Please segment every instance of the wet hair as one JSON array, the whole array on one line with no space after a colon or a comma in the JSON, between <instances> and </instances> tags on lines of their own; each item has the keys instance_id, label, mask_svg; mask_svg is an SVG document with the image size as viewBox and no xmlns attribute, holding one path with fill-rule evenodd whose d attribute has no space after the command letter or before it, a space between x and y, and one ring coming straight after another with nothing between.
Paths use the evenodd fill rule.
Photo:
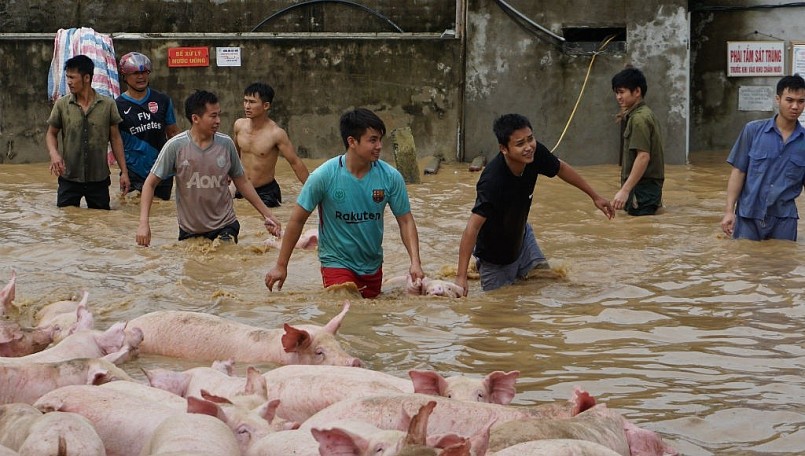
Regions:
<instances>
[{"instance_id":1,"label":"wet hair","mask_svg":"<svg viewBox=\"0 0 805 456\"><path fill-rule=\"evenodd\" d=\"M216 94L206 91L198 89L185 100L185 114L187 119L192 123L192 115L203 116L207 109L206 105L219 103Z\"/></svg>"},{"instance_id":2,"label":"wet hair","mask_svg":"<svg viewBox=\"0 0 805 456\"><path fill-rule=\"evenodd\" d=\"M83 77L85 75L89 75L92 80L94 73L95 66L94 63L90 58L85 55L76 55L65 62L64 70L77 70L79 74Z\"/></svg>"},{"instance_id":3,"label":"wet hair","mask_svg":"<svg viewBox=\"0 0 805 456\"><path fill-rule=\"evenodd\" d=\"M340 119L340 132L345 148L349 148L348 139L350 136L358 140L370 128L376 130L383 136L386 134L386 128L384 123L375 113L368 109L362 108L357 108L342 115Z\"/></svg>"},{"instance_id":4,"label":"wet hair","mask_svg":"<svg viewBox=\"0 0 805 456\"><path fill-rule=\"evenodd\" d=\"M244 95L258 95L261 101L272 103L274 96L274 89L267 84L259 82L255 82L246 87L244 91Z\"/></svg>"},{"instance_id":5,"label":"wet hair","mask_svg":"<svg viewBox=\"0 0 805 456\"><path fill-rule=\"evenodd\" d=\"M797 73L793 75L785 76L778 81L776 89L778 96L782 96L783 92L787 89L792 92L794 91L805 90L805 79Z\"/></svg>"},{"instance_id":6,"label":"wet hair","mask_svg":"<svg viewBox=\"0 0 805 456\"><path fill-rule=\"evenodd\" d=\"M625 88L633 92L636 88L641 88L641 96L645 97L647 93L647 83L644 74L638 68L629 67L616 74L612 79L612 90L615 91L620 88Z\"/></svg>"},{"instance_id":7,"label":"wet hair","mask_svg":"<svg viewBox=\"0 0 805 456\"><path fill-rule=\"evenodd\" d=\"M500 145L507 146L511 136L514 132L523 128L529 128L533 130L532 126L528 118L519 114L505 114L496 119L493 124L493 131Z\"/></svg>"}]
</instances>

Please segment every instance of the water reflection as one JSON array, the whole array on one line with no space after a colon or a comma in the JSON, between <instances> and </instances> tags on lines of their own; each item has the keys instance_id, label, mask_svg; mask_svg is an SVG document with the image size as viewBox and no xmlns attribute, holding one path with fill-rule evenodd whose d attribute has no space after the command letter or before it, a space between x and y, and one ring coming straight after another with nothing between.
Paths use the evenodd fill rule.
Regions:
<instances>
[{"instance_id":1,"label":"water reflection","mask_svg":"<svg viewBox=\"0 0 805 456\"><path fill-rule=\"evenodd\" d=\"M469 299L454 300L409 297L394 289L375 301L355 301L340 331L346 345L370 367L406 377L408 369L433 368L445 374L521 370L516 404L566 399L577 384L639 424L661 433L686 455L779 453L800 454L805 446L805 349L801 346L805 323L805 244L776 241L759 243L726 241L718 228L728 172L723 153L696 154L692 165L667 167L665 213L657 217L604 219L585 195L557 180L539 179L530 221L559 278L539 278L484 295L472 280ZM236 211L243 227L239 245L221 245L199 239L178 243L174 203L155 201L152 211L152 248L135 246L138 211L137 197L115 201L111 212L55 208L55 182L44 165L0 165L0 282L6 282L12 268L18 273L17 303L22 305L24 317L41 305L89 290L89 304L100 327L161 308L210 312L273 328L288 322L327 322L350 294L322 292L316 252L295 251L283 292L269 293L263 285L263 276L277 256L262 244L267 235L259 217L246 201L236 200ZM474 197L475 175L464 165L443 165L439 173L410 188L413 210L419 226L424 270L435 277L455 271L458 242ZM405 273L408 259L393 220L389 215L385 245L387 278ZM598 191L610 197L617 190L619 172L615 166L580 167L580 171ZM194 364L149 356L125 366L135 376L141 367L187 368ZM282 162L277 176L289 201L298 194L299 184ZM291 210L289 204L276 211L285 222Z\"/></svg>"}]
</instances>

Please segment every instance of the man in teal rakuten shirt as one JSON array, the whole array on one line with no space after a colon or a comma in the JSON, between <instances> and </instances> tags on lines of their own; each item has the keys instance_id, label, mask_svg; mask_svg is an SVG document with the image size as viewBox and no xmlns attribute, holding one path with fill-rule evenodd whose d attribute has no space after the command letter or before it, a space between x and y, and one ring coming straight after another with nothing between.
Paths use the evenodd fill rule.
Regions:
<instances>
[{"instance_id":1,"label":"man in teal rakuten shirt","mask_svg":"<svg viewBox=\"0 0 805 456\"><path fill-rule=\"evenodd\" d=\"M319 235L319 256L324 287L350 282L355 283L364 298L373 298L380 294L382 282L382 267L383 257L382 242L384 229L383 216L386 205L390 206L399 226L402 240L410 257L409 273L413 282L424 277L420 260L417 228L411 211L404 179L396 169L379 159L386 128L381 119L370 110L360 108L343 114L340 121L341 134L347 153L328 160L310 174L300 193L287 225L276 265L266 274L265 285L272 291L275 283L280 290L287 276L287 266L294 247L310 214L318 205L320 218Z\"/></svg>"}]
</instances>

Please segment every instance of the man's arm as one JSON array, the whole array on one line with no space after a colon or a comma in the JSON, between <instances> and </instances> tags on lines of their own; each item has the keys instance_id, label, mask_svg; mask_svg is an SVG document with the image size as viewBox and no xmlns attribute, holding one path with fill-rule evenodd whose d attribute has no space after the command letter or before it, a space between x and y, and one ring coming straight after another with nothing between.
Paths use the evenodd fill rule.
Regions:
<instances>
[{"instance_id":1,"label":"man's arm","mask_svg":"<svg viewBox=\"0 0 805 456\"><path fill-rule=\"evenodd\" d=\"M486 220L486 218L472 212L463 233L459 245L459 254L455 284L463 288L464 292L464 296L467 296L468 290L468 282L467 278L469 262L478 237L479 232Z\"/></svg>"},{"instance_id":2,"label":"man's arm","mask_svg":"<svg viewBox=\"0 0 805 456\"><path fill-rule=\"evenodd\" d=\"M744 185L746 174L737 168L733 168L729 177L727 187L727 195L725 211L724 215L721 221L721 227L725 234L732 236L734 231L735 220L736 216L735 211L737 202Z\"/></svg>"},{"instance_id":3,"label":"man's arm","mask_svg":"<svg viewBox=\"0 0 805 456\"><path fill-rule=\"evenodd\" d=\"M122 195L127 194L130 187L130 183L125 160L124 150L122 138L117 124L110 126L110 142L113 154L118 165L121 171L120 179L119 182Z\"/></svg>"},{"instance_id":4,"label":"man's arm","mask_svg":"<svg viewBox=\"0 0 805 456\"><path fill-rule=\"evenodd\" d=\"M149 173L143 185L140 198L140 214L139 225L136 234L136 240L137 244L146 247L150 245L151 236L150 223L149 225L150 210L152 203L155 189L161 179L152 173Z\"/></svg>"},{"instance_id":5,"label":"man's arm","mask_svg":"<svg viewBox=\"0 0 805 456\"><path fill-rule=\"evenodd\" d=\"M402 241L408 252L410 260L409 272L412 282L423 279L424 275L421 265L419 246L418 233L415 221L411 212L406 213L408 214L396 217L399 227Z\"/></svg>"},{"instance_id":6,"label":"man's arm","mask_svg":"<svg viewBox=\"0 0 805 456\"><path fill-rule=\"evenodd\" d=\"M175 136L180 133L180 129L178 125L178 124L173 123L175 124L168 125L166 128L166 138L169 139Z\"/></svg>"},{"instance_id":7,"label":"man's arm","mask_svg":"<svg viewBox=\"0 0 805 456\"><path fill-rule=\"evenodd\" d=\"M235 186L240 193L264 218L264 222L267 230L272 234L278 237L281 237L281 224L268 207L263 202L248 179L245 174L243 174L232 179Z\"/></svg>"},{"instance_id":8,"label":"man's arm","mask_svg":"<svg viewBox=\"0 0 805 456\"><path fill-rule=\"evenodd\" d=\"M588 195L593 201L595 206L610 219L614 218L615 212L610 202L600 196L583 178L575 169L564 161L560 160L560 168L557 176L564 181L576 187Z\"/></svg>"},{"instance_id":9,"label":"man's arm","mask_svg":"<svg viewBox=\"0 0 805 456\"><path fill-rule=\"evenodd\" d=\"M280 291L287 276L287 267L294 248L301 235L304 225L311 213L306 210L297 204L293 209L284 234L281 245L280 250L275 266L267 272L265 279L265 284L270 291L273 291L273 287L276 282L279 291Z\"/></svg>"},{"instance_id":10,"label":"man's arm","mask_svg":"<svg viewBox=\"0 0 805 456\"><path fill-rule=\"evenodd\" d=\"M61 130L49 124L45 137L46 146L51 160L50 169L51 174L58 176L64 175L65 170L65 165L62 157L58 149L58 134Z\"/></svg>"},{"instance_id":11,"label":"man's arm","mask_svg":"<svg viewBox=\"0 0 805 456\"><path fill-rule=\"evenodd\" d=\"M309 172L305 164L296 154L295 149L286 132L283 129L279 139L278 137L277 145L279 152L289 163L299 181L304 184L309 176Z\"/></svg>"},{"instance_id":12,"label":"man's arm","mask_svg":"<svg viewBox=\"0 0 805 456\"><path fill-rule=\"evenodd\" d=\"M624 183L621 188L616 194L612 201L613 209L620 210L624 208L629 195L633 189L643 176L646 170L650 160L650 155L648 151L638 150L637 154L630 173L627 179Z\"/></svg>"}]
</instances>

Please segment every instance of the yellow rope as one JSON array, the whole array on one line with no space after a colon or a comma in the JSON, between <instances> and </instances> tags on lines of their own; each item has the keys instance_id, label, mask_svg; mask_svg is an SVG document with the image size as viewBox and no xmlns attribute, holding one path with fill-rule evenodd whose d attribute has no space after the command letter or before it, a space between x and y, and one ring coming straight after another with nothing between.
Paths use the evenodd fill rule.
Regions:
<instances>
[{"instance_id":1,"label":"yellow rope","mask_svg":"<svg viewBox=\"0 0 805 456\"><path fill-rule=\"evenodd\" d=\"M578 107L588 81L595 58L617 35L612 35L607 38L593 55L591 60L581 89L573 109L565 126L556 144L551 150L553 152L557 149L564 137L570 125Z\"/></svg>"}]
</instances>

